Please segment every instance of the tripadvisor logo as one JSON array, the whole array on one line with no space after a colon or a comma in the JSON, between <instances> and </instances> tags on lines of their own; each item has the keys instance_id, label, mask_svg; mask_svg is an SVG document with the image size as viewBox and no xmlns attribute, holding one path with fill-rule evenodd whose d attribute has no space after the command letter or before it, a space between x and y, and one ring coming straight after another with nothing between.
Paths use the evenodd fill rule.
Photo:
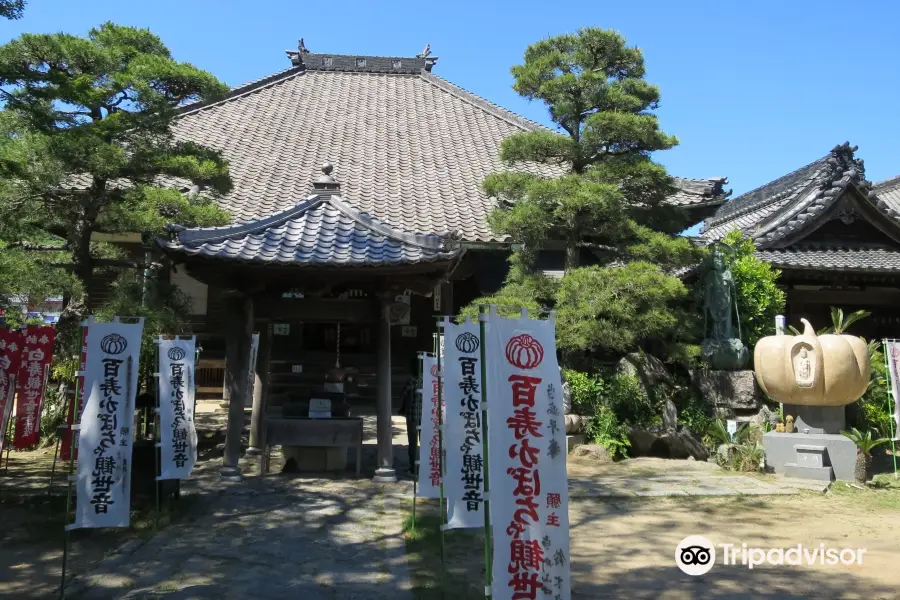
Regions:
<instances>
[{"instance_id":1,"label":"tripadvisor logo","mask_svg":"<svg viewBox=\"0 0 900 600\"><path fill-rule=\"evenodd\" d=\"M764 565L777 566L783 565L798 566L813 566L862 565L866 548L838 548L826 547L824 543L817 546L809 547L799 544L789 547L766 548L750 547L745 543L739 545L730 543L715 545L707 537L692 535L683 539L676 548L675 555L676 564L681 571L692 576L703 575L711 570L716 561L717 547L722 558L721 563L726 566L743 566L749 569Z\"/></svg>"}]
</instances>

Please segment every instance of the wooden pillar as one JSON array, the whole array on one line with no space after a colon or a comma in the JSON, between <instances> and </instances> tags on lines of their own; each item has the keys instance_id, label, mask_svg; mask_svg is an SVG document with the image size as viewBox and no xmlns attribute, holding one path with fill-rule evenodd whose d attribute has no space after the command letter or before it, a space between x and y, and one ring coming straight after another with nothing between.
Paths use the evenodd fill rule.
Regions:
<instances>
[{"instance_id":1,"label":"wooden pillar","mask_svg":"<svg viewBox=\"0 0 900 600\"><path fill-rule=\"evenodd\" d=\"M240 456L241 438L244 426L244 407L248 381L249 358L253 327L253 304L250 298L235 295L227 299L227 314L225 326L226 340L226 384L230 393L230 398L223 464L220 470L220 478L229 481L241 481L242 478L238 464Z\"/></svg>"},{"instance_id":2,"label":"wooden pillar","mask_svg":"<svg viewBox=\"0 0 900 600\"><path fill-rule=\"evenodd\" d=\"M268 378L272 331L273 326L270 322L266 327L260 329L260 336L255 373L255 381L253 390L252 407L248 455L258 455L263 451L265 419L266 401L269 382Z\"/></svg>"},{"instance_id":3,"label":"wooden pillar","mask_svg":"<svg viewBox=\"0 0 900 600\"><path fill-rule=\"evenodd\" d=\"M391 360L391 328L389 306L393 296L383 295L380 299L379 333L378 337L377 390L377 466L374 481L380 483L390 483L398 481L393 466L392 401Z\"/></svg>"}]
</instances>

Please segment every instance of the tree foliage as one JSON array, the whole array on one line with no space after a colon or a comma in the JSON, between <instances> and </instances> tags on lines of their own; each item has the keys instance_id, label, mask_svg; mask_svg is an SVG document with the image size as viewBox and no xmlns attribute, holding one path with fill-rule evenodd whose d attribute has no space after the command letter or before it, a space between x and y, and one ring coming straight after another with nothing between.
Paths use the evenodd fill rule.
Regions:
<instances>
[{"instance_id":1,"label":"tree foliage","mask_svg":"<svg viewBox=\"0 0 900 600\"><path fill-rule=\"evenodd\" d=\"M560 347L570 352L627 352L649 338L677 338L692 320L682 318L677 305L688 296L685 286L670 274L682 267L695 264L704 253L689 240L675 235L689 225L685 214L665 201L676 189L664 167L652 161L652 153L676 146L678 140L662 131L654 111L661 101L659 89L646 81L643 55L615 32L589 27L574 34L545 39L527 48L523 63L512 68L515 90L528 99L544 102L561 133L541 129L514 134L503 141L500 156L508 170L491 174L484 182L484 190L500 202L489 218L493 231L513 241L515 250L506 284L496 295L476 301L557 309ZM537 268L539 255L553 249L565 249L565 270L561 281L550 282Z\"/></svg>"},{"instance_id":2,"label":"tree foliage","mask_svg":"<svg viewBox=\"0 0 900 600\"><path fill-rule=\"evenodd\" d=\"M751 351L760 338L772 334L774 330L775 317L785 311L786 293L776 285L781 272L755 256L755 247L752 240L736 230L727 234L723 239L723 243L731 248L732 252L726 253L725 260L732 273L735 285L743 342Z\"/></svg>"},{"instance_id":3,"label":"tree foliage","mask_svg":"<svg viewBox=\"0 0 900 600\"><path fill-rule=\"evenodd\" d=\"M0 123L4 134L0 140L0 234L13 244L32 241L35 236L57 235L62 241L60 249L70 255L72 271L81 285L88 311L94 308L88 284L100 260L91 238L95 232L140 232L149 237L159 232L166 222L173 220L186 224L222 224L228 219L210 199L231 189L227 166L218 152L176 138L170 128L180 105L193 100L222 97L228 89L213 76L189 64L176 62L158 37L146 30L106 23L83 37L66 34L26 34L0 47L0 90L5 104ZM196 184L207 194L185 194L178 186L184 189Z\"/></svg>"},{"instance_id":4,"label":"tree foliage","mask_svg":"<svg viewBox=\"0 0 900 600\"><path fill-rule=\"evenodd\" d=\"M25 0L0 0L0 17L7 19L14 20L22 18L26 4Z\"/></svg>"}]
</instances>

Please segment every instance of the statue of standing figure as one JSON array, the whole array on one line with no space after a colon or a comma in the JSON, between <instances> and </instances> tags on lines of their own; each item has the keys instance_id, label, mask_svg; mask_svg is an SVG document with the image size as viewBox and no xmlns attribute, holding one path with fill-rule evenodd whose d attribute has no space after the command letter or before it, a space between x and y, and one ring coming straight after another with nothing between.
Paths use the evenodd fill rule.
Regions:
<instances>
[{"instance_id":1,"label":"statue of standing figure","mask_svg":"<svg viewBox=\"0 0 900 600\"><path fill-rule=\"evenodd\" d=\"M736 289L732 275L725 262L724 256L720 248L716 247L712 250L711 267L704 279L704 308L706 322L705 331L706 338L702 342L703 357L713 369L724 370L738 370L744 367L749 357L749 352L740 339L741 334ZM737 324L737 337L734 336L734 324Z\"/></svg>"}]
</instances>

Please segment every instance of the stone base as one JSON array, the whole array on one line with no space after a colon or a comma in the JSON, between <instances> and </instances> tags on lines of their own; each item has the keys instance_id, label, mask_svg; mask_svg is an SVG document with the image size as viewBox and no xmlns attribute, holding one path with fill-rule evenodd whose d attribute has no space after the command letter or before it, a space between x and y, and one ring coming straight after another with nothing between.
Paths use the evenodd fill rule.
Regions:
<instances>
[{"instance_id":1,"label":"stone base","mask_svg":"<svg viewBox=\"0 0 900 600\"><path fill-rule=\"evenodd\" d=\"M763 437L767 469L772 469L776 473L787 473L786 467L790 464L803 469L801 473L811 473L810 469L831 468L837 480L854 481L857 451L856 445L845 436L837 434L823 434L783 433L774 431L766 433ZM821 463L814 460L817 455L821 457ZM795 473L790 476L803 477Z\"/></svg>"},{"instance_id":2,"label":"stone base","mask_svg":"<svg viewBox=\"0 0 900 600\"><path fill-rule=\"evenodd\" d=\"M343 447L283 446L282 451L285 464L293 458L296 471L303 472L341 471L347 469L347 449Z\"/></svg>"},{"instance_id":3,"label":"stone base","mask_svg":"<svg viewBox=\"0 0 900 600\"><path fill-rule=\"evenodd\" d=\"M571 453L576 447L580 446L585 444L585 438L584 434L572 434L566 436L567 448L567 452Z\"/></svg>"},{"instance_id":4,"label":"stone base","mask_svg":"<svg viewBox=\"0 0 900 600\"><path fill-rule=\"evenodd\" d=\"M785 476L794 478L830 482L833 478L833 469L830 467L813 467L801 466L791 463L786 463L784 471Z\"/></svg>"},{"instance_id":5,"label":"stone base","mask_svg":"<svg viewBox=\"0 0 900 600\"><path fill-rule=\"evenodd\" d=\"M220 468L218 479L220 481L234 483L239 483L243 481L243 477L239 469L234 467L224 466Z\"/></svg>"},{"instance_id":6,"label":"stone base","mask_svg":"<svg viewBox=\"0 0 900 600\"><path fill-rule=\"evenodd\" d=\"M397 479L395 470L392 468L380 468L376 470L373 482L378 483L395 483L398 481Z\"/></svg>"},{"instance_id":7,"label":"stone base","mask_svg":"<svg viewBox=\"0 0 900 600\"><path fill-rule=\"evenodd\" d=\"M250 446L252 447L248 447L245 453L248 456L259 456L262 454L262 450L259 448L254 447Z\"/></svg>"},{"instance_id":8,"label":"stone base","mask_svg":"<svg viewBox=\"0 0 900 600\"><path fill-rule=\"evenodd\" d=\"M845 407L812 406L784 404L783 408L785 417L789 415L794 417L794 425L796 429L796 433L805 434L808 428L810 434L838 434L846 428Z\"/></svg>"}]
</instances>

